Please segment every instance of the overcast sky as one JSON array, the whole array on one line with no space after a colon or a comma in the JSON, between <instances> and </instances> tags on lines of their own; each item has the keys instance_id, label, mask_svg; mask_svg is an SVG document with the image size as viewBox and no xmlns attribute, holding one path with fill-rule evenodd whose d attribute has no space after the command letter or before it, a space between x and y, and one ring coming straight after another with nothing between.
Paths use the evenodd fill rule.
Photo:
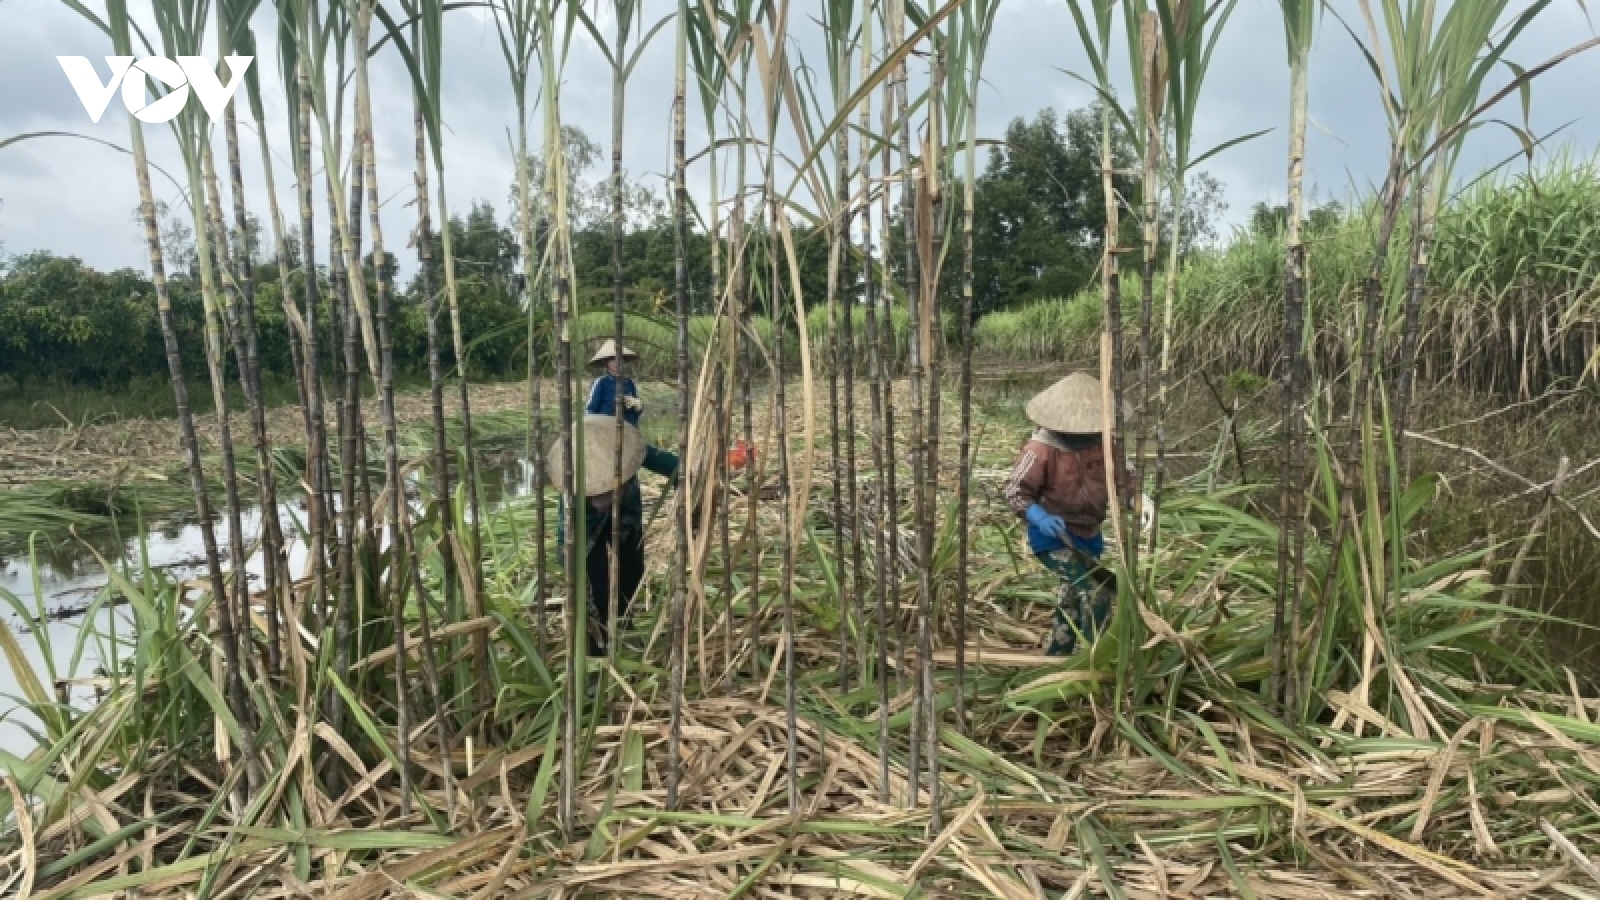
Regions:
<instances>
[{"instance_id":1,"label":"overcast sky","mask_svg":"<svg viewBox=\"0 0 1600 900\"><path fill-rule=\"evenodd\" d=\"M68 138L47 138L0 148L0 254L43 250L80 257L97 268L145 267L140 231L132 220L138 197L129 157L97 144ZM1278 4L1269 0L1240 0L1206 81L1194 145L1199 150L1244 133L1273 128L1270 134L1226 152L1205 167L1224 184L1228 223L1240 222L1254 202L1283 198L1287 72ZM68 131L125 146L129 135L126 110L116 97L98 124L91 124L55 56L87 55L103 79L110 41L57 0L0 0L0 140L28 132ZM493 22L486 13L465 9L447 15L443 102L448 128L445 154L452 211L464 213L473 199L486 199L505 215L512 176L508 131L514 120L512 97ZM997 137L1014 117L1032 118L1041 108L1072 109L1090 102L1090 91L1062 70L1088 74L1066 0L1003 0L991 44L979 114L980 136ZM1387 146L1385 125L1373 77L1347 32L1330 17L1322 19L1313 61L1308 176L1321 198L1340 198L1380 179ZM412 110L408 84L396 54L387 51L374 63L373 78L386 242L411 267L403 243L411 228ZM646 52L628 90L625 163L633 179L659 184L668 167L673 46L669 27ZM1572 59L1536 82L1531 123L1540 134L1567 126L1552 142L1590 156L1600 141L1600 49ZM580 35L566 72L562 96L564 118L604 144L609 140L611 79L602 55ZM1517 63L1531 66L1595 34L1577 0L1557 0L1508 54ZM293 204L276 60L265 46L261 54L280 203ZM1520 144L1504 129L1487 127L1472 137L1461 168L1470 172L1514 154ZM265 219L266 200L255 133L247 130L244 154L249 208ZM795 50L819 62L811 2L795 0ZM167 126L146 125L155 161L182 178ZM690 153L705 145L698 102L690 100ZM701 198L709 195L709 172L703 162L690 172L690 190ZM179 189L157 174L156 194L176 209L181 204ZM647 16L658 16L676 7L671 0L645 0ZM1333 0L1349 22L1360 21L1355 0ZM256 32L264 43L274 34L264 7ZM1514 97L1497 112L1508 119L1521 119ZM317 214L321 224L327 208L319 195Z\"/></svg>"}]
</instances>

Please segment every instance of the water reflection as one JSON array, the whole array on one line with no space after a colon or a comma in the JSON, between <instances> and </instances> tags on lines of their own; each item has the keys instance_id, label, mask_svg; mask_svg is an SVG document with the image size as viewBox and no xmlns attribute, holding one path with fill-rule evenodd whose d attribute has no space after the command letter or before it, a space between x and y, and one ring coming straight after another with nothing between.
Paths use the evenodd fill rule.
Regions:
<instances>
[{"instance_id":1,"label":"water reflection","mask_svg":"<svg viewBox=\"0 0 1600 900\"><path fill-rule=\"evenodd\" d=\"M80 529L73 533L40 534L31 539L0 541L0 592L9 593L29 615L22 617L8 604L0 604L0 613L16 635L28 661L43 683L50 675L40 642L48 641L58 667L54 677L66 680L94 677L103 662L95 635L107 633L116 614L118 631L126 635L132 626L126 610L101 609L90 622L84 614L107 583L105 565L158 569L176 581L205 575L206 566L199 518L189 515L146 523L142 535L125 520L116 527ZM518 449L505 448L484 453L478 465L485 506L490 509L531 492L536 482L534 466ZM14 706L21 689L12 668L0 659L0 750L23 755L36 745L23 726L38 727L31 714ZM292 541L306 517L306 498L297 495L280 504L277 511L282 531ZM241 511L241 530L247 547L258 541L263 521L259 506ZM219 514L214 519L215 536L226 567L230 534L227 516ZM296 541L288 548L291 571L303 572L308 552ZM247 576L258 587L263 576L262 559L258 554L248 561ZM79 705L93 702L93 691L74 687L70 700ZM420 471L411 477L408 492L415 503L418 483L430 476ZM76 665L65 671L81 640L83 649Z\"/></svg>"}]
</instances>

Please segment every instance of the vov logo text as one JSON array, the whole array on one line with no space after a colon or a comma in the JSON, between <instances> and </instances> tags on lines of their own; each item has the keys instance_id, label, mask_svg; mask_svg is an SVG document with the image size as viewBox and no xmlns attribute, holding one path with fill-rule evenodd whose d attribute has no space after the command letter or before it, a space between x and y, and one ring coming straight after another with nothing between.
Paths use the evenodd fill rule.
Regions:
<instances>
[{"instance_id":1,"label":"vov logo text","mask_svg":"<svg viewBox=\"0 0 1600 900\"><path fill-rule=\"evenodd\" d=\"M111 72L110 81L102 82L92 63L83 56L57 56L59 61L91 120L97 124L120 84L124 104L132 115L146 123L164 123L174 118L183 110L192 89L212 121L218 120L241 84L253 57L227 56L230 79L224 86L211 63L199 56L179 56L176 60L155 56L136 60L130 56L105 56ZM168 93L147 103L146 77L159 81L169 89Z\"/></svg>"}]
</instances>

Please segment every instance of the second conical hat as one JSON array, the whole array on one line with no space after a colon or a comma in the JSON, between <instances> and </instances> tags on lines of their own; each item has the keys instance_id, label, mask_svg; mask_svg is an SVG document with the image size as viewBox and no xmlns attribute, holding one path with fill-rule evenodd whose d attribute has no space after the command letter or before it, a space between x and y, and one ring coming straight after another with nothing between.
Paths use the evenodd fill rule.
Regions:
<instances>
[{"instance_id":1,"label":"second conical hat","mask_svg":"<svg viewBox=\"0 0 1600 900\"><path fill-rule=\"evenodd\" d=\"M621 430L622 450L622 470L620 482L615 479L615 472L618 432L616 419L612 416L590 415L583 419L584 477L583 495L590 497L609 492L633 477L642 465L645 457L645 443L641 433L635 426L624 423ZM563 442L559 439L549 448L546 460L549 482L559 490L565 487L565 469L563 463Z\"/></svg>"},{"instance_id":2,"label":"second conical hat","mask_svg":"<svg viewBox=\"0 0 1600 900\"><path fill-rule=\"evenodd\" d=\"M613 339L608 337L590 360L591 365L603 363L617 356L617 342ZM638 359L638 354L624 345L621 350L621 354L624 359Z\"/></svg>"},{"instance_id":3,"label":"second conical hat","mask_svg":"<svg viewBox=\"0 0 1600 900\"><path fill-rule=\"evenodd\" d=\"M1025 406L1026 416L1036 424L1049 430L1068 433L1096 433L1104 430L1102 387L1098 379L1082 372L1069 375L1032 397Z\"/></svg>"}]
</instances>

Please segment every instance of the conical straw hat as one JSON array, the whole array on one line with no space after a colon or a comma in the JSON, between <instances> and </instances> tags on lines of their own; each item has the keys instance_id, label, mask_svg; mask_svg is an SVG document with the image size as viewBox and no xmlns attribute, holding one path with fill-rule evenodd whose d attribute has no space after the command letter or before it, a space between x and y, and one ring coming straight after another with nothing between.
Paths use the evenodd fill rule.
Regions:
<instances>
[{"instance_id":1,"label":"conical straw hat","mask_svg":"<svg viewBox=\"0 0 1600 900\"><path fill-rule=\"evenodd\" d=\"M619 483L613 480L616 462L617 421L613 416L589 415L583 419L585 496L591 497L613 491ZM642 465L645 457L645 442L637 427L624 423L622 430L622 472L621 483L625 483L635 475ZM546 461L549 482L560 491L565 482L565 471L563 467L562 441L558 439L549 449Z\"/></svg>"},{"instance_id":2,"label":"conical straw hat","mask_svg":"<svg viewBox=\"0 0 1600 900\"><path fill-rule=\"evenodd\" d=\"M1030 399L1025 408L1026 415L1034 423L1049 430L1068 433L1096 433L1104 431L1102 387L1098 379L1081 372L1065 377Z\"/></svg>"},{"instance_id":3,"label":"conical straw hat","mask_svg":"<svg viewBox=\"0 0 1600 900\"><path fill-rule=\"evenodd\" d=\"M591 365L603 363L617 356L616 341L608 337L590 361ZM638 354L624 345L621 352L624 359L638 359Z\"/></svg>"}]
</instances>

